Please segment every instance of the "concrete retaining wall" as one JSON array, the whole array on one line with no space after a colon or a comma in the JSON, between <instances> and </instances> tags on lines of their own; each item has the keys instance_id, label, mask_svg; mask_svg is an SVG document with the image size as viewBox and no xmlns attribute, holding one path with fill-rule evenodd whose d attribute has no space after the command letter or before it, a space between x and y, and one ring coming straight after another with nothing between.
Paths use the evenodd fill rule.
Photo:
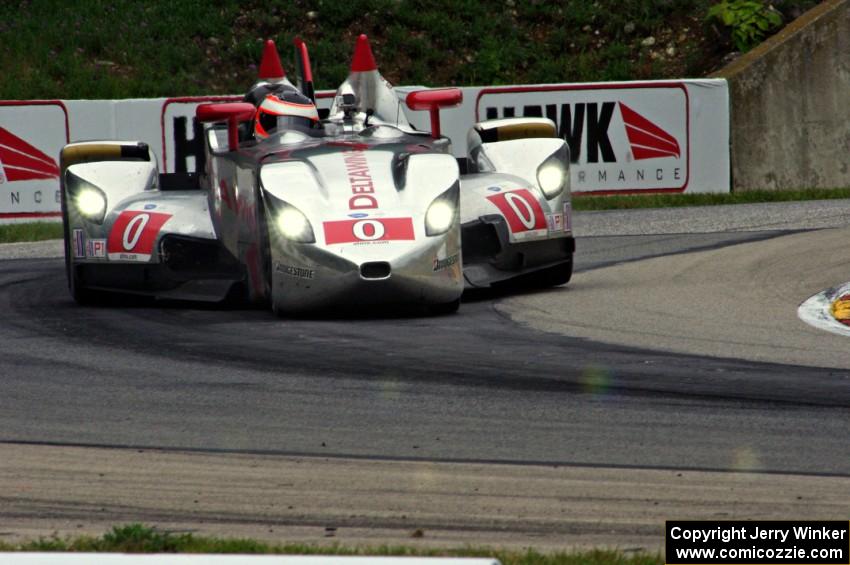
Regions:
<instances>
[{"instance_id":1,"label":"concrete retaining wall","mask_svg":"<svg viewBox=\"0 0 850 565\"><path fill-rule=\"evenodd\" d=\"M820 188L850 187L850 0L827 0L793 22L781 32L714 75L729 80L731 112L731 157L733 190L740 191L751 189L784 190L813 187Z\"/></svg>"}]
</instances>

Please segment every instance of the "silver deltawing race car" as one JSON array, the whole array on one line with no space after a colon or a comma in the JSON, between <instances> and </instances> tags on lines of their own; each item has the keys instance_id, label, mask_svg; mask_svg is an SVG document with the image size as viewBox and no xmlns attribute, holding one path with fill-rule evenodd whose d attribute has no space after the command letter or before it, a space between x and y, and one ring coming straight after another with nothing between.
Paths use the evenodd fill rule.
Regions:
<instances>
[{"instance_id":1,"label":"silver deltawing race car","mask_svg":"<svg viewBox=\"0 0 850 565\"><path fill-rule=\"evenodd\" d=\"M563 284L571 278L574 244L570 226L569 156L565 141L556 137L554 123L542 118L516 118L477 123L468 134L468 159L454 159L449 140L440 133L440 109L460 105L463 93L455 88L411 91L404 100L408 110L430 112L431 132L425 133L411 127L399 96L378 72L366 35L358 37L349 77L338 89L328 115L322 120L316 108L309 57L304 43L296 39L297 84L286 78L273 42L266 42L258 80L241 102L198 105L195 117L210 126L205 130L206 163L202 172L160 174L155 156L144 142L92 141L67 144L61 152L62 203L68 284L76 302L94 303L115 294L209 301L243 297L253 303L268 304L279 314L343 306L408 304L445 312L457 309L464 288L485 287L511 280L534 286Z\"/></svg>"}]
</instances>

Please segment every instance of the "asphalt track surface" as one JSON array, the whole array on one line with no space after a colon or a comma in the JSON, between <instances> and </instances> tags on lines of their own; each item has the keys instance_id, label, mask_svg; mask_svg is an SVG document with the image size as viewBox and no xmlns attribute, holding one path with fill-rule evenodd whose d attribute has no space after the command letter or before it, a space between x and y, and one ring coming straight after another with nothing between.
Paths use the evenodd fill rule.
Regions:
<instances>
[{"instance_id":1,"label":"asphalt track surface","mask_svg":"<svg viewBox=\"0 0 850 565\"><path fill-rule=\"evenodd\" d=\"M575 281L561 290L524 294L480 293L466 298L458 315L424 318L382 315L377 317L279 320L266 311L179 305L79 308L68 297L60 258L0 260L0 341L0 445L75 446L193 451L204 454L251 454L393 462L460 462L479 465L558 466L605 470L739 472L803 476L803 484L850 477L850 381L846 368L747 360L747 355L693 354L659 346L635 346L614 331L591 339L572 327L564 301L580 299L581 280L612 272L625 286L618 269L626 269L640 281L643 268L658 275L658 260L673 264L704 254L736 253L812 233L811 229L843 225L847 220L839 201L829 225L741 219L742 225L709 227L702 233L654 233L641 221L641 235L606 235L622 230L620 216L600 214L577 217L578 255ZM642 295L653 296L653 288L633 287L626 302L596 290L588 317L596 310L615 320L619 309L639 308ZM729 292L744 303L750 286L734 284L754 268L743 260L742 273L728 273ZM678 221L693 228L693 216L729 212L679 211ZM791 260L772 277L800 278ZM693 307L711 312L711 296L695 296ZM776 209L772 212L787 219L797 208ZM664 223L656 232L676 229ZM763 304L766 317L774 304Z\"/></svg>"}]
</instances>

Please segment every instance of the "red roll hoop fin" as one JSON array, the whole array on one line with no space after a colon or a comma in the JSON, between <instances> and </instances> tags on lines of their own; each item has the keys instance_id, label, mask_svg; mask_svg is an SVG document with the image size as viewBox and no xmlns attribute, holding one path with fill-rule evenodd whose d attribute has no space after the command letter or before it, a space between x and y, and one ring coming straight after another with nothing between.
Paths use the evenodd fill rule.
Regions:
<instances>
[{"instance_id":1,"label":"red roll hoop fin","mask_svg":"<svg viewBox=\"0 0 850 565\"><path fill-rule=\"evenodd\" d=\"M268 80L284 78L286 74L281 64L280 59L274 41L269 38L265 44L259 68L258 79Z\"/></svg>"},{"instance_id":2,"label":"red roll hoop fin","mask_svg":"<svg viewBox=\"0 0 850 565\"><path fill-rule=\"evenodd\" d=\"M312 82L313 80L311 66L308 51L305 42L299 37L295 37L294 44L297 50L301 60L303 79L308 82Z\"/></svg>"},{"instance_id":3,"label":"red roll hoop fin","mask_svg":"<svg viewBox=\"0 0 850 565\"><path fill-rule=\"evenodd\" d=\"M351 66L351 72L365 72L377 70L377 66L372 52L368 38L364 33L358 37Z\"/></svg>"}]
</instances>

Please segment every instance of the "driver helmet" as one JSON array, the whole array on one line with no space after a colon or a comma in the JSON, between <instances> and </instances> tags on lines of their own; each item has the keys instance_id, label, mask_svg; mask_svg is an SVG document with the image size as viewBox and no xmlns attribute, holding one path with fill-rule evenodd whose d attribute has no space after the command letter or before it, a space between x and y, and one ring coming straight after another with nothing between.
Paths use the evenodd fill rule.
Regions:
<instances>
[{"instance_id":1,"label":"driver helmet","mask_svg":"<svg viewBox=\"0 0 850 565\"><path fill-rule=\"evenodd\" d=\"M258 107L255 116L254 132L257 138L267 138L272 130L280 128L309 128L315 125L319 120L318 110L313 102L294 88L290 89L283 89L277 92L267 94Z\"/></svg>"}]
</instances>

